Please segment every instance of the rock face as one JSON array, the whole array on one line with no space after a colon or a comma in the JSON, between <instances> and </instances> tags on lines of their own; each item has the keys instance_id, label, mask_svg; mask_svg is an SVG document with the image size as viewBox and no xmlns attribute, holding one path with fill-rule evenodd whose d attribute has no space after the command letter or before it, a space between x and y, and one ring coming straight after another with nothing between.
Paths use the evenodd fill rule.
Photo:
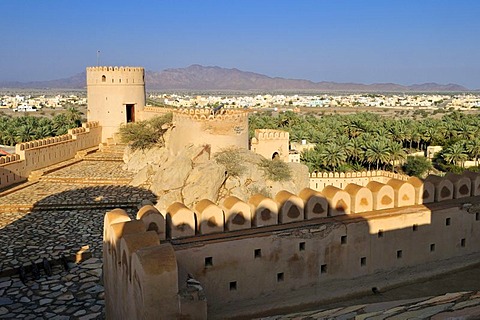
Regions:
<instances>
[{"instance_id":1,"label":"rock face","mask_svg":"<svg viewBox=\"0 0 480 320\"><path fill-rule=\"evenodd\" d=\"M254 194L259 193L272 198L281 190L286 190L296 194L302 189L309 186L308 168L302 164L294 163L287 163L292 178L285 181L273 181L268 179L259 164L265 158L248 150L235 150L235 164L241 167L240 173L233 175L229 173L226 166L215 159L215 155L210 155L208 149L202 146L196 146L190 145L177 155L173 155L165 148L154 148L147 150L139 150L133 151L127 147L124 157L124 169L136 173L131 184L145 188L150 190L158 196L157 209L164 211L172 202L179 201L191 208L200 200L207 199L219 204L227 197L232 195L246 201Z\"/></svg>"}]
</instances>

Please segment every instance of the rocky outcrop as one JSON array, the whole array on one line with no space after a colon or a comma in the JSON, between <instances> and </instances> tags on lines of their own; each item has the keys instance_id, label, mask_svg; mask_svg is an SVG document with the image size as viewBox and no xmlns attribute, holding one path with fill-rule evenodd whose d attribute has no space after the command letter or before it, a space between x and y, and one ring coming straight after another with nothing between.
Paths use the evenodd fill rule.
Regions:
<instances>
[{"instance_id":1,"label":"rocky outcrop","mask_svg":"<svg viewBox=\"0 0 480 320\"><path fill-rule=\"evenodd\" d=\"M279 190L287 190L296 194L309 185L308 168L302 164L294 163L287 163L291 178L285 181L273 181L268 179L259 163L265 159L261 156L248 150L235 150L234 164L242 170L236 170L234 175L228 172L227 167L219 161L215 160L215 155L211 155L207 147L190 145L177 155L173 155L165 148L154 148L147 150L139 150L133 151L127 147L124 157L124 169L136 173L131 184L145 188L150 190L158 196L157 208L163 210L176 201L182 202L188 207L193 207L200 199L208 199L219 204L227 197L232 195L247 201L253 194L260 193L272 198Z\"/></svg>"}]
</instances>

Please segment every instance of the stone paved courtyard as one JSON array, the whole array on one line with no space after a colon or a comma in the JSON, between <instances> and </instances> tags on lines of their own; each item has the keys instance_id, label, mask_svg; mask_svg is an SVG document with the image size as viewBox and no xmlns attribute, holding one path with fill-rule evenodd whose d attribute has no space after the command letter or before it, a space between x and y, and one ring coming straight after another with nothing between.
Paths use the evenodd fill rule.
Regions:
<instances>
[{"instance_id":1,"label":"stone paved courtyard","mask_svg":"<svg viewBox=\"0 0 480 320\"><path fill-rule=\"evenodd\" d=\"M128 214L133 218L141 201L146 200L155 201L155 196L149 191L128 186L132 173L122 171L121 152L113 153L98 152L90 155L83 161L72 161L64 165L56 165L56 169L42 175L39 181L27 183L10 191L0 193L0 319L104 319L104 290L102 282L102 249L103 217L106 211L119 206L127 210ZM331 305L313 310L269 317L262 319L409 319L480 319L479 265L466 274L460 273L446 287L457 293L442 294L428 291L413 293L414 287L405 287L402 292L393 290L378 296L345 302L341 305ZM88 248L86 258L80 263L69 262L66 267L58 260L63 256L73 257L82 248ZM42 266L43 257L52 262L52 275L48 276ZM451 284L460 279L473 284L472 288L456 287ZM20 266L28 267L25 282L21 281L17 271ZM38 264L40 273L36 279L30 268L32 262ZM426 282L421 288L433 286ZM446 286L443 282L438 286Z\"/></svg>"},{"instance_id":2,"label":"stone paved courtyard","mask_svg":"<svg viewBox=\"0 0 480 320\"><path fill-rule=\"evenodd\" d=\"M155 195L148 191L128 186L132 173L121 170L123 163L108 153L104 157L100 151L85 161L56 165L59 169L42 175L38 182L25 184L16 188L14 192L8 190L0 195L0 319L104 319L104 290L102 284L102 250L103 218L106 211L116 207L124 207L132 218L137 210L137 206L144 200L155 201ZM62 257L74 257L79 251L86 249L86 259L78 264L70 261L66 268L61 262ZM43 257L52 263L52 275L48 276L42 265ZM27 270L25 284L21 281L18 272L20 265ZM40 275L36 280L31 268L33 262L39 266Z\"/></svg>"}]
</instances>

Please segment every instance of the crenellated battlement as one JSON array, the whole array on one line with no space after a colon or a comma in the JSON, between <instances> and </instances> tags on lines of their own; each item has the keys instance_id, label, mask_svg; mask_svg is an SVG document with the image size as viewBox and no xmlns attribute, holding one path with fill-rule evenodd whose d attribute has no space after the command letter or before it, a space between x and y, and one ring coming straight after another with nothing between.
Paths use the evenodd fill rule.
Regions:
<instances>
[{"instance_id":1,"label":"crenellated battlement","mask_svg":"<svg viewBox=\"0 0 480 320\"><path fill-rule=\"evenodd\" d=\"M131 318L148 318L155 313L162 314L165 319L194 317L198 319L232 317L231 303L236 303L236 315L249 316L278 306L264 299L257 309L248 302L266 295L278 298L294 307L299 303L295 296L301 295L311 302L329 300L351 294L365 292L365 287L394 285L431 275L437 264L454 270L457 262L475 263L479 259L467 257L480 254L478 249L480 218L479 204L480 186L480 174L468 172L462 175L431 176L423 181L413 177L406 181L393 178L386 183L372 181L365 186L350 184L343 189L328 185L320 192L305 187L298 195L284 190L269 198L257 193L246 201L233 196L227 198L219 205L207 199L201 200L192 209L179 202L172 203L164 213L150 205L142 207L133 221L121 208L106 213L104 223L104 271L108 316L114 318L121 315ZM442 205L429 206L428 203L444 201ZM417 266L428 266L422 275ZM313 286L319 295L309 295ZM122 301L136 301L124 307ZM465 198L461 203L454 200Z\"/></svg>"},{"instance_id":2,"label":"crenellated battlement","mask_svg":"<svg viewBox=\"0 0 480 320\"><path fill-rule=\"evenodd\" d=\"M204 121L210 122L215 121L221 122L226 121L234 121L232 122L241 121L248 122L248 112L243 110L237 110L221 109L216 112L210 109L200 109L183 108L179 109L172 109L174 115L173 120L176 122L197 121L195 122Z\"/></svg>"},{"instance_id":3,"label":"crenellated battlement","mask_svg":"<svg viewBox=\"0 0 480 320\"><path fill-rule=\"evenodd\" d=\"M246 201L233 196L226 198L219 206L207 199L202 200L192 209L179 202L172 203L161 216L156 219L154 230L163 230L161 239L171 239L260 227L342 215L359 214L381 210L411 206L480 195L480 174L470 172L463 175L450 175L446 177L430 176L424 181L414 177L406 181L392 178L386 183L372 181L365 186L361 186L353 183L347 185L342 189L332 186L327 186L320 192L306 187L297 195L283 190L270 199L258 193Z\"/></svg>"},{"instance_id":4,"label":"crenellated battlement","mask_svg":"<svg viewBox=\"0 0 480 320\"><path fill-rule=\"evenodd\" d=\"M96 67L86 67L87 79L87 86L94 85L144 85L144 68L140 67L128 67L106 66L100 66Z\"/></svg>"},{"instance_id":5,"label":"crenellated battlement","mask_svg":"<svg viewBox=\"0 0 480 320\"><path fill-rule=\"evenodd\" d=\"M17 144L15 147L15 153L6 157L0 157L0 188L26 180L32 171L67 160L74 158L78 151L97 146L101 141L101 128L97 122L82 123L82 127L69 129L67 134L55 137L46 138Z\"/></svg>"},{"instance_id":6,"label":"crenellated battlement","mask_svg":"<svg viewBox=\"0 0 480 320\"><path fill-rule=\"evenodd\" d=\"M309 178L350 178L373 177L382 177L393 178L407 181L410 177L410 176L399 174L393 173L388 171L380 170L373 170L369 171L345 172L313 172L309 174Z\"/></svg>"},{"instance_id":7,"label":"crenellated battlement","mask_svg":"<svg viewBox=\"0 0 480 320\"><path fill-rule=\"evenodd\" d=\"M282 140L289 139L289 133L285 131L280 130L266 129L256 129L255 132L255 138L258 140Z\"/></svg>"}]
</instances>

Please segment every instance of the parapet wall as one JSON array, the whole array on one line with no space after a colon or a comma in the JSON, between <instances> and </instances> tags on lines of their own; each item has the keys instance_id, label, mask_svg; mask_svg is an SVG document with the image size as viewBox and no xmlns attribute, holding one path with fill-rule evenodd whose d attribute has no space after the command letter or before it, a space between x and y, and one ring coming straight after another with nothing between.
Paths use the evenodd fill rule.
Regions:
<instances>
[{"instance_id":1,"label":"parapet wall","mask_svg":"<svg viewBox=\"0 0 480 320\"><path fill-rule=\"evenodd\" d=\"M286 191L279 192L274 199L257 194L246 201L231 196L218 206L207 199L201 201L193 208L188 208L181 203L174 203L162 214L151 206L143 207L132 222L124 212L116 210L106 214L104 229L104 251L107 316L114 319L120 311L131 318L145 318L146 314L164 315L165 319L187 317L197 314L196 319L214 319L253 314L266 310L336 298L349 294L367 291L374 286L386 286L412 280L412 273L417 277L431 275L437 265L442 265L444 271L480 252L476 244L480 239L480 174L467 173L461 176L453 175L438 179L433 177L422 181L414 177L407 181L392 178L386 183L373 181L365 186L351 184L344 189L329 186L320 192L307 188L296 195ZM123 310L123 301L133 301L127 310ZM457 199L465 199L466 205L459 204ZM416 266L429 265L428 271ZM254 307L249 302L253 299L258 302ZM208 314L206 308L208 298Z\"/></svg>"},{"instance_id":2,"label":"parapet wall","mask_svg":"<svg viewBox=\"0 0 480 320\"><path fill-rule=\"evenodd\" d=\"M375 181L383 183L387 183L390 179L394 178L400 180L407 181L410 177L406 175L403 175L381 170L374 171L348 172L335 173L331 172L314 172L310 174L310 188L317 190L321 190L329 185L339 188L343 188L350 183L354 183L358 185L365 186L371 181Z\"/></svg>"},{"instance_id":3,"label":"parapet wall","mask_svg":"<svg viewBox=\"0 0 480 320\"><path fill-rule=\"evenodd\" d=\"M87 86L94 85L144 85L144 68L138 67L99 66L97 67L87 67Z\"/></svg>"},{"instance_id":4,"label":"parapet wall","mask_svg":"<svg viewBox=\"0 0 480 320\"><path fill-rule=\"evenodd\" d=\"M248 112L243 110L235 110L221 109L215 112L209 109L176 109L173 114L173 123L174 127L170 137L170 147L173 152L178 152L184 149L188 144L201 145L210 145L212 154L224 148L233 147L248 149Z\"/></svg>"},{"instance_id":5,"label":"parapet wall","mask_svg":"<svg viewBox=\"0 0 480 320\"><path fill-rule=\"evenodd\" d=\"M101 142L101 129L97 122L86 122L79 128L70 129L66 135L48 138L17 144L15 154L5 157L0 158L0 188L4 188L10 185L26 180L32 171L74 158L76 153L81 150L96 146Z\"/></svg>"}]
</instances>

